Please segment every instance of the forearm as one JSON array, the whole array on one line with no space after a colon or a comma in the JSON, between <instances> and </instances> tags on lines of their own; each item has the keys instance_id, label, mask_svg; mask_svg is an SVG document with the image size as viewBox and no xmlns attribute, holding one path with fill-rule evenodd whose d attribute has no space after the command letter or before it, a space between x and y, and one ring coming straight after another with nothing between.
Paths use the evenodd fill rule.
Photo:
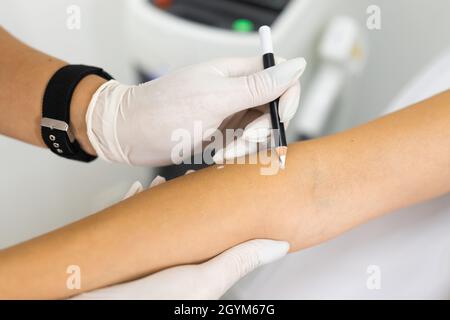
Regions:
<instances>
[{"instance_id":1,"label":"forearm","mask_svg":"<svg viewBox=\"0 0 450 320\"><path fill-rule=\"evenodd\" d=\"M0 25L0 111L2 115L0 119L0 133L7 136L41 147L45 146L40 133L40 123L42 112L42 104L44 92L48 82L55 72L68 63L36 50L24 44L9 34ZM96 153L89 142L86 132L85 115L90 99L97 89L105 80L96 76L89 76L82 80L75 90L71 104L71 125L77 139L85 150L92 154Z\"/></svg>"},{"instance_id":2,"label":"forearm","mask_svg":"<svg viewBox=\"0 0 450 320\"><path fill-rule=\"evenodd\" d=\"M220 170L212 168L165 183L81 221L46 235L0 252L0 297L22 297L61 298L80 293L66 288L66 270L69 265L77 265L81 267L82 292L139 277L173 265L199 262L212 257L228 248L250 239L259 238L270 238L265 221L260 217L261 211L255 205L255 200L261 197L266 197L267 187L271 182L271 177L261 177L256 166L244 166L247 170L237 170L240 166L230 166ZM259 187L253 185L254 177Z\"/></svg>"},{"instance_id":3,"label":"forearm","mask_svg":"<svg viewBox=\"0 0 450 320\"><path fill-rule=\"evenodd\" d=\"M450 190L450 103L448 92L419 105L343 133L313 141L290 146L287 169L271 176L261 175L261 165L231 165L221 169L215 167L168 182L79 222L2 252L0 268L0 297L64 297L78 293L66 288L66 267L74 264L81 267L82 290L84 291L131 279L174 265L203 261L236 244L252 238L270 238L290 241L293 251L323 242L355 226L392 210L444 194Z\"/></svg>"},{"instance_id":4,"label":"forearm","mask_svg":"<svg viewBox=\"0 0 450 320\"><path fill-rule=\"evenodd\" d=\"M313 182L313 196L316 213L324 223L322 232L319 236L316 243L338 234L368 220L397 209L409 206L450 192L450 90L420 103L362 126L313 142L317 157L315 166L310 178ZM308 241L300 237L297 242L300 246Z\"/></svg>"}]
</instances>

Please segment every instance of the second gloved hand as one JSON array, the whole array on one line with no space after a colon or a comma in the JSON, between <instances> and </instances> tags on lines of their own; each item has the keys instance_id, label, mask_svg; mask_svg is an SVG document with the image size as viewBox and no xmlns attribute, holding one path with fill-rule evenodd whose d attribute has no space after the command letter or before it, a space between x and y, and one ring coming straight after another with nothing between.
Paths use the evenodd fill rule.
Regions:
<instances>
[{"instance_id":1,"label":"second gloved hand","mask_svg":"<svg viewBox=\"0 0 450 320\"><path fill-rule=\"evenodd\" d=\"M125 300L170 299L218 299L232 286L243 277L259 267L275 261L285 256L289 249L289 242L262 239L255 239L240 244L201 264L176 266L133 281L95 290L71 298L77 300L112 300L121 299ZM125 196L125 200L139 193L144 189L140 182L135 182ZM165 179L159 176L151 183L150 188L164 183ZM186 174L193 173L189 170Z\"/></svg>"},{"instance_id":2,"label":"second gloved hand","mask_svg":"<svg viewBox=\"0 0 450 320\"><path fill-rule=\"evenodd\" d=\"M133 165L171 165L173 148L179 142L172 140L172 135L177 129L189 133L193 150L201 150L205 139L202 133L195 132L195 126L200 124L203 130L245 129L242 139L254 141L263 141L270 133L271 123L266 104L280 96L280 120L286 124L293 118L297 110L300 96L300 86L299 79L306 66L305 59L299 58L282 62L270 69L263 70L261 57L247 58L221 59L185 68L153 81L137 86L123 85L116 81L110 81L101 86L92 98L86 117L89 140L99 156L107 161L127 163ZM250 151L246 149L235 151L242 154L231 154L231 156L241 156ZM230 152L220 151L218 155L230 157Z\"/></svg>"}]
</instances>

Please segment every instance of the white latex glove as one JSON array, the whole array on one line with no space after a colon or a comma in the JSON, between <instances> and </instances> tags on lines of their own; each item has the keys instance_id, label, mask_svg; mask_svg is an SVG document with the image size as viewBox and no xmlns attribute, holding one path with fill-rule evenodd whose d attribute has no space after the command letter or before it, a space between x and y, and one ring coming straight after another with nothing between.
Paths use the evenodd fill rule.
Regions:
<instances>
[{"instance_id":1,"label":"white latex glove","mask_svg":"<svg viewBox=\"0 0 450 320\"><path fill-rule=\"evenodd\" d=\"M173 267L137 280L85 293L72 298L78 300L152 300L165 299L169 300L210 299L218 299L233 285L243 277L258 267L272 262L281 258L286 255L289 249L289 242L259 239L245 242L230 249L204 263L196 265L188 265ZM125 199L140 192L144 189L140 183L136 181L126 195ZM157 177L152 183L150 188L165 182L165 178Z\"/></svg>"},{"instance_id":2,"label":"white latex glove","mask_svg":"<svg viewBox=\"0 0 450 320\"><path fill-rule=\"evenodd\" d=\"M286 124L292 119L298 108L300 93L299 79L306 66L305 59L299 58L282 62L268 70L263 70L261 57L253 58L237 58L217 60L181 69L158 79L138 86L123 85L113 80L102 85L93 96L86 117L89 140L100 157L108 161L127 163L133 165L164 165L172 163L170 154L179 141L172 141L172 133L178 129L184 129L191 134L193 150L202 149L204 137L194 133L194 124L200 120L204 131L208 129L229 129L245 128L244 138L255 142L267 139L271 126L268 108L258 108L281 96L280 111L281 120ZM249 152L238 148L237 153Z\"/></svg>"}]
</instances>

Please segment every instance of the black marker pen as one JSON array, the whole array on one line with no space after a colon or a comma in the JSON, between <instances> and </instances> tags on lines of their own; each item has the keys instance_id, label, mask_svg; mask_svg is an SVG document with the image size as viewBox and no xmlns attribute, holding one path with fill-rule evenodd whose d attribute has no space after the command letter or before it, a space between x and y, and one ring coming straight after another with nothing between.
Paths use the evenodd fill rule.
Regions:
<instances>
[{"instance_id":1,"label":"black marker pen","mask_svg":"<svg viewBox=\"0 0 450 320\"><path fill-rule=\"evenodd\" d=\"M284 170L286 162L286 157L288 149L286 137L284 124L280 121L279 110L279 98L269 103L272 126L273 131L275 140L275 150L279 158L281 167ZM275 59L273 51L273 47L271 33L271 28L268 26L262 26L259 30L260 37L263 56L263 61L265 69L275 66Z\"/></svg>"}]
</instances>

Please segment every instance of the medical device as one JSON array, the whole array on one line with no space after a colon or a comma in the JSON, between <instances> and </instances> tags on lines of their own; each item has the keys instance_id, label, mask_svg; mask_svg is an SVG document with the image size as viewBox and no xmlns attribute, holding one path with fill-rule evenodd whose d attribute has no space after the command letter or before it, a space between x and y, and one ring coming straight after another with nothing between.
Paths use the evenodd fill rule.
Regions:
<instances>
[{"instance_id":1,"label":"medical device","mask_svg":"<svg viewBox=\"0 0 450 320\"><path fill-rule=\"evenodd\" d=\"M150 2L155 6L175 16L207 26L242 32L256 31L260 27L267 24L271 25L285 8L289 4L290 0L210 0L206 1L202 0L151 0Z\"/></svg>"},{"instance_id":2,"label":"medical device","mask_svg":"<svg viewBox=\"0 0 450 320\"><path fill-rule=\"evenodd\" d=\"M311 0L151 0L126 0L126 34L128 51L139 82L156 78L174 69L218 58L237 56L254 56L261 48L257 31L261 25L271 26L274 45L277 49L277 55L287 58L304 57L313 67L316 53L316 39L322 34L322 30L339 5L338 1ZM301 79L306 79L310 76L306 74Z\"/></svg>"},{"instance_id":3,"label":"medical device","mask_svg":"<svg viewBox=\"0 0 450 320\"><path fill-rule=\"evenodd\" d=\"M357 73L362 70L365 61L366 53L366 47L363 35L355 21L351 18L344 16L338 16L331 21L324 32L318 50L318 54L321 60L319 67L307 91L303 97L302 107L299 112L294 127L297 131L297 136L301 139L308 139L320 136L333 109L344 85L348 75Z\"/></svg>"}]
</instances>

